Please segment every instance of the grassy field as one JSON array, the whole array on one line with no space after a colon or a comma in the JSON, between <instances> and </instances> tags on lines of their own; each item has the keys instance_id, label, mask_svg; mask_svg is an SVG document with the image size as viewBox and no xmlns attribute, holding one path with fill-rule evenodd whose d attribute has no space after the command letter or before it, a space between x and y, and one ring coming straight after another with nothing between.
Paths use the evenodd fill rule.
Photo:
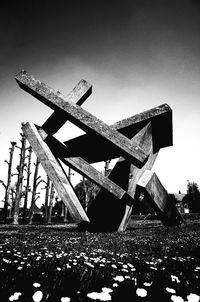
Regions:
<instances>
[{"instance_id":1,"label":"grassy field","mask_svg":"<svg viewBox=\"0 0 200 302\"><path fill-rule=\"evenodd\" d=\"M123 234L115 233L100 233L78 232L67 229L65 225L45 226L23 226L1 225L0 232L0 301L59 301L63 302L72 301L153 301L174 301L178 302L185 301L195 302L200 300L200 218L186 219L185 224L179 227L163 227L159 221L143 220L133 220L128 231Z\"/></svg>"}]
</instances>

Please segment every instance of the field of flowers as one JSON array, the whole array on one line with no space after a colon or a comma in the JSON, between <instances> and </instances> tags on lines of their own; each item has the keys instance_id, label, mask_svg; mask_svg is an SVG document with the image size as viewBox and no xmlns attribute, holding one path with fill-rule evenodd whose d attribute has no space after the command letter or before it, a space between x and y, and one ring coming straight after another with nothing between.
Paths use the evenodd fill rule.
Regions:
<instances>
[{"instance_id":1,"label":"field of flowers","mask_svg":"<svg viewBox=\"0 0 200 302\"><path fill-rule=\"evenodd\" d=\"M37 226L8 226L2 225L0 229L0 301L32 301L36 302L45 301L59 302L108 301L171 301L180 302L184 301L193 302L200 301L200 220L188 221L186 224L179 227L164 227L158 223L135 223L133 227L123 234L115 233L100 233L78 232L67 230L62 226L53 227Z\"/></svg>"}]
</instances>

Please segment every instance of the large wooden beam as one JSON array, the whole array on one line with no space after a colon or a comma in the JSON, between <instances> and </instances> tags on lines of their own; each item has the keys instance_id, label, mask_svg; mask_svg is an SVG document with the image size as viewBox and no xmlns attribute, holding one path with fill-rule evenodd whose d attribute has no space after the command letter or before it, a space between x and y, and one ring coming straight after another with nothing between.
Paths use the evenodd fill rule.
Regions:
<instances>
[{"instance_id":1,"label":"large wooden beam","mask_svg":"<svg viewBox=\"0 0 200 302\"><path fill-rule=\"evenodd\" d=\"M49 148L43 140L34 125L29 123L23 125L22 129L34 151L45 171L51 180L59 196L66 205L71 215L77 222L84 221L89 221L89 220L78 199L73 189L61 167Z\"/></svg>"},{"instance_id":2,"label":"large wooden beam","mask_svg":"<svg viewBox=\"0 0 200 302\"><path fill-rule=\"evenodd\" d=\"M73 102L80 106L82 105L92 92L92 85L87 82L88 81L82 80L74 87L74 89L64 98L68 101ZM49 135L52 135L56 133L64 124L68 119L65 113L61 110L55 110L52 114L45 122L42 126L43 130L47 132L48 132Z\"/></svg>"},{"instance_id":3,"label":"large wooden beam","mask_svg":"<svg viewBox=\"0 0 200 302\"><path fill-rule=\"evenodd\" d=\"M124 203L117 203L113 195L111 199L106 192L101 190L89 208L87 213L93 228L100 231L103 230L112 231L117 230L121 232L125 231L134 203L125 205ZM146 164L140 169L135 166L131 165L131 162L121 157L118 161L108 177L126 191L130 191L129 196L130 195L134 200L134 193L136 186L138 180L146 168L151 166L156 158L156 154L151 154ZM149 123L131 140L133 140L148 152L152 153L152 134L151 123ZM102 225L102 217L104 217L104 222ZM114 211L115 215L112 215Z\"/></svg>"},{"instance_id":4,"label":"large wooden beam","mask_svg":"<svg viewBox=\"0 0 200 302\"><path fill-rule=\"evenodd\" d=\"M152 127L153 147L154 154L161 148L173 145L172 144L172 110L167 104L164 104L138 114L126 119L124 119L110 126L127 137L131 139L133 137L147 124L151 122ZM107 142L97 139L95 135L85 134L80 136L64 142L70 151L72 156L78 155L80 156L90 163L104 161L115 158L120 157L120 152L110 144Z\"/></svg>"},{"instance_id":5,"label":"large wooden beam","mask_svg":"<svg viewBox=\"0 0 200 302\"><path fill-rule=\"evenodd\" d=\"M37 126L38 131L45 142L49 148L56 158L58 158L65 164L80 174L89 179L93 182L111 195L121 200L123 200L124 204L132 204L133 200L131 196L124 190L114 182L109 179L80 157L76 157L72 158L67 156L67 147L60 142L54 137L49 135L41 128Z\"/></svg>"},{"instance_id":6,"label":"large wooden beam","mask_svg":"<svg viewBox=\"0 0 200 302\"><path fill-rule=\"evenodd\" d=\"M70 121L80 128L88 133L92 133L108 142L112 143L116 149L120 150L121 155L127 158L135 164L140 167L144 164L147 159L148 155L136 144L132 142L126 137L91 114L77 105L71 102L64 97L61 93L56 91L27 73L26 71L22 71L15 77L20 87L38 99L51 108L55 110L63 110Z\"/></svg>"},{"instance_id":7,"label":"large wooden beam","mask_svg":"<svg viewBox=\"0 0 200 302\"><path fill-rule=\"evenodd\" d=\"M146 169L151 170L158 155L159 151L155 152L153 150L153 145L152 130L151 123L150 123L140 131L136 136L137 140L140 142L140 146L150 153L148 160L144 166L140 169L136 167L136 166L132 164L130 170L130 175L128 187L127 191L132 198L135 198L136 189L137 183L140 178L143 174ZM123 232L126 230L132 211L134 205L126 205L125 213L121 222L118 229L119 232Z\"/></svg>"},{"instance_id":8,"label":"large wooden beam","mask_svg":"<svg viewBox=\"0 0 200 302\"><path fill-rule=\"evenodd\" d=\"M139 180L137 184L137 189L141 190L145 195L147 197L150 204L160 218L164 225L172 226L173 225L179 225L182 220L183 220L178 210L165 189L163 186L155 173L149 170L146 170L143 174Z\"/></svg>"}]
</instances>

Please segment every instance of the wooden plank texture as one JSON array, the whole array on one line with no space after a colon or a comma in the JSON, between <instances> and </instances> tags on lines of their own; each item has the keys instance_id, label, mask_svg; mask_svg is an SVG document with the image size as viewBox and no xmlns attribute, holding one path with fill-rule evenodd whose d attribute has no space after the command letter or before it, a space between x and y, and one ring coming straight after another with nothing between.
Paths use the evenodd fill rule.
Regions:
<instances>
[{"instance_id":1,"label":"wooden plank texture","mask_svg":"<svg viewBox=\"0 0 200 302\"><path fill-rule=\"evenodd\" d=\"M141 177L138 182L137 185L142 192L147 196L149 202L152 207L158 215L162 221L164 225L172 226L173 225L179 225L182 220L183 220L180 214L172 200L163 186L155 173L149 170L146 170Z\"/></svg>"},{"instance_id":2,"label":"wooden plank texture","mask_svg":"<svg viewBox=\"0 0 200 302\"><path fill-rule=\"evenodd\" d=\"M27 123L22 127L23 131L34 151L45 171L51 180L59 196L63 201L66 205L71 215L77 222L84 221L89 221L89 220L78 199L72 187L63 171L61 167L49 148L46 144L42 139L36 128L33 124Z\"/></svg>"},{"instance_id":3,"label":"wooden plank texture","mask_svg":"<svg viewBox=\"0 0 200 302\"><path fill-rule=\"evenodd\" d=\"M145 125L151 122L152 128L153 146L154 154L161 148L173 145L172 144L172 110L167 103L161 105L126 119L124 119L110 126L127 137L130 138L134 137ZM80 156L90 163L104 161L115 158L120 157L120 152L107 142L97 139L96 136L89 134L85 134L80 136L64 142L70 151L72 155L77 155L78 151Z\"/></svg>"},{"instance_id":4,"label":"wooden plank texture","mask_svg":"<svg viewBox=\"0 0 200 302\"><path fill-rule=\"evenodd\" d=\"M117 230L121 232L125 231L127 224L132 208L133 204L126 205L121 203L117 203L115 198L107 196L106 192L100 191L96 198L93 202L89 208L87 213L93 228L99 231L103 230L112 231ZM151 161L153 166L152 157L156 157L155 154L151 154L146 164L140 169L132 165L130 161L121 157L118 161L108 177L126 191L131 190L129 194L134 200L134 194L136 183L146 168L150 166ZM152 140L151 123L147 124L132 140L136 141L147 152L152 152ZM111 221L110 217L113 216L113 209L115 214ZM104 217L104 222L102 226L102 217ZM132 178L128 179L130 174L132 174ZM134 177L137 180L134 183ZM130 190L130 186L133 188Z\"/></svg>"},{"instance_id":5,"label":"wooden plank texture","mask_svg":"<svg viewBox=\"0 0 200 302\"><path fill-rule=\"evenodd\" d=\"M67 148L53 136L49 136L42 128L37 127L40 134L49 148L56 158L58 158L65 164L80 174L89 179L97 185L108 192L109 192L109 194L113 195L117 198L124 201L125 203L132 204L133 200L131 196L124 190L114 182L109 179L80 157L76 157L72 158L67 156Z\"/></svg>"},{"instance_id":6,"label":"wooden plank texture","mask_svg":"<svg viewBox=\"0 0 200 302\"><path fill-rule=\"evenodd\" d=\"M146 169L147 169L151 170L158 155L158 151L154 153L153 148L152 130L151 123L150 123L145 127L136 135L136 139L139 141L142 148L150 153L148 160L144 166L140 169L133 165L131 165L130 171L130 175L128 188L127 190L129 194L133 198L135 198L136 189L137 183L140 178L143 174ZM134 205L126 205L125 213L118 229L119 232L123 232L126 230L132 211L132 209Z\"/></svg>"},{"instance_id":7,"label":"wooden plank texture","mask_svg":"<svg viewBox=\"0 0 200 302\"><path fill-rule=\"evenodd\" d=\"M66 99L60 92L56 91L27 73L26 71L22 71L15 77L20 87L38 99L51 108L55 110L61 109L65 112L69 120L84 131L88 133L93 133L101 138L113 144L121 153L121 155L129 159L136 165L141 167L145 162L148 155L136 144L132 142L126 137L94 116L90 113L80 107L72 102Z\"/></svg>"},{"instance_id":8,"label":"wooden plank texture","mask_svg":"<svg viewBox=\"0 0 200 302\"><path fill-rule=\"evenodd\" d=\"M87 82L83 80L81 80L74 88L65 98L67 100L75 103L80 106L82 105L92 92L92 85ZM42 126L43 130L47 132L48 132L49 135L52 135L56 133L64 124L68 119L65 113L61 110L55 110L52 114L45 122Z\"/></svg>"}]
</instances>

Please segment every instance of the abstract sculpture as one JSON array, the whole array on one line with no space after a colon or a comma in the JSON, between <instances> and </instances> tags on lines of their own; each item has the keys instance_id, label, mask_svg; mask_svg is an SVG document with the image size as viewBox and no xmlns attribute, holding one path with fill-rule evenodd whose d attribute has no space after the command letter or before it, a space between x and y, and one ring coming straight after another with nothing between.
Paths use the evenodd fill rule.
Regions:
<instances>
[{"instance_id":1,"label":"abstract sculpture","mask_svg":"<svg viewBox=\"0 0 200 302\"><path fill-rule=\"evenodd\" d=\"M148 199L149 203L165 225L178 225L183 219L156 175L151 170L158 154L160 148L172 145L172 109L166 104L162 105L118 122L110 126L106 124L81 107L92 91L92 86L84 80L80 81L72 91L66 96L48 86L32 76L25 71L21 71L16 77L19 86L55 111L41 127L28 123L24 124L22 128L24 133L47 174L53 183L58 195L64 202L75 221L79 222L85 222L91 230L102 231L125 231L135 202L142 192ZM80 203L61 165L60 161L98 185L101 189L86 213ZM64 124L68 120L87 133L64 143L57 140L54 135ZM115 158L119 158L110 174L105 176L94 168L91 163L110 160Z\"/></svg>"}]
</instances>

